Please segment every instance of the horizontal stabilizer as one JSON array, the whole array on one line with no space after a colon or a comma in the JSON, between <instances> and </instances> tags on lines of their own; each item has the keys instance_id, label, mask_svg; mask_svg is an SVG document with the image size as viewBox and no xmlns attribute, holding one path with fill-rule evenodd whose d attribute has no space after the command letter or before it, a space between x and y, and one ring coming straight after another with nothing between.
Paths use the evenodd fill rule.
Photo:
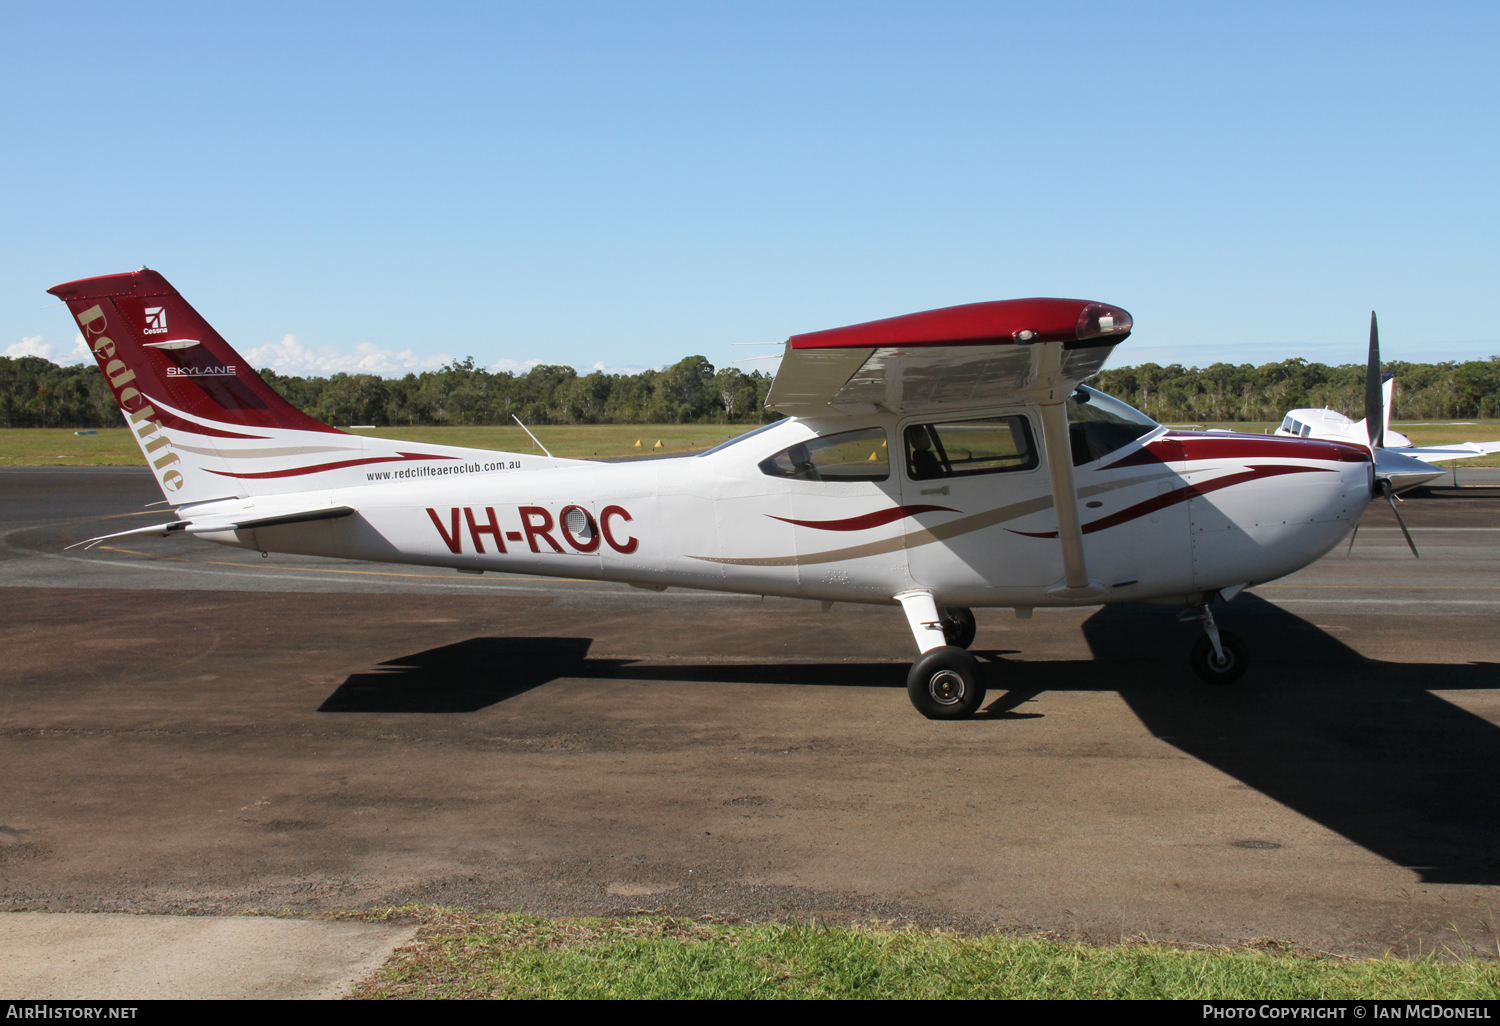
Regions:
<instances>
[{"instance_id":1,"label":"horizontal stabilizer","mask_svg":"<svg viewBox=\"0 0 1500 1026\"><path fill-rule=\"evenodd\" d=\"M203 534L256 529L323 520L338 519L352 515L357 511L347 505L315 510L299 511L257 518L237 518L233 520L180 520L92 538L69 545L66 549L78 547L91 548L103 541L131 537L165 537L175 534Z\"/></svg>"}]
</instances>

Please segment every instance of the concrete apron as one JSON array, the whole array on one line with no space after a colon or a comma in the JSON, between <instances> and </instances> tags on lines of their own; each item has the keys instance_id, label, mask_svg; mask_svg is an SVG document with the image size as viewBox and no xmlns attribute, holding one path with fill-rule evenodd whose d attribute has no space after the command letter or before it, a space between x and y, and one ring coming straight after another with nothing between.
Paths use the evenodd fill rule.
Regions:
<instances>
[{"instance_id":1,"label":"concrete apron","mask_svg":"<svg viewBox=\"0 0 1500 1026\"><path fill-rule=\"evenodd\" d=\"M417 928L411 924L313 921L259 917L220 917L0 912L0 995L13 1000L258 999L335 999L349 995L355 984L378 969L396 948L413 940Z\"/></svg>"}]
</instances>

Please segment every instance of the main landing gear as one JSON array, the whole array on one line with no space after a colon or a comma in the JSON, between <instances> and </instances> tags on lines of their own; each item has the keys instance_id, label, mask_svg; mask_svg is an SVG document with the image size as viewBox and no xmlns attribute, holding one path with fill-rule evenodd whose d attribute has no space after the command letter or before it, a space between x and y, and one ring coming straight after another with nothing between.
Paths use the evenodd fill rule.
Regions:
<instances>
[{"instance_id":1,"label":"main landing gear","mask_svg":"<svg viewBox=\"0 0 1500 1026\"><path fill-rule=\"evenodd\" d=\"M894 596L902 605L921 654L908 673L908 694L916 709L929 719L960 719L970 716L982 706L986 692L979 663L965 648L974 641L976 630L973 614L969 609L956 607L938 610L931 592L917 591Z\"/></svg>"},{"instance_id":2,"label":"main landing gear","mask_svg":"<svg viewBox=\"0 0 1500 1026\"><path fill-rule=\"evenodd\" d=\"M961 719L972 715L983 703L986 693L977 659L964 649L953 646L942 646L922 654L909 671L907 686L909 697L916 709L929 719Z\"/></svg>"},{"instance_id":3,"label":"main landing gear","mask_svg":"<svg viewBox=\"0 0 1500 1026\"><path fill-rule=\"evenodd\" d=\"M1248 649L1239 637L1227 631L1219 631L1207 602L1201 606L1190 608L1179 616L1179 620L1199 619L1205 631L1192 646L1190 661L1195 674L1206 683L1214 685L1228 685L1237 681L1248 667Z\"/></svg>"}]
</instances>

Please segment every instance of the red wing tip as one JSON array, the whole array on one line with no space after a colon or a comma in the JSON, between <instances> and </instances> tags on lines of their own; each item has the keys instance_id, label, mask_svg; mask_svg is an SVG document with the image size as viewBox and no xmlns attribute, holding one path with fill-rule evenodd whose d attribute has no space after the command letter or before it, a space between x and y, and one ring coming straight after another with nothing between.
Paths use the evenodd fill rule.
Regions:
<instances>
[{"instance_id":1,"label":"red wing tip","mask_svg":"<svg viewBox=\"0 0 1500 1026\"><path fill-rule=\"evenodd\" d=\"M1134 326L1129 314L1118 306L1077 299L1035 297L958 305L792 336L788 341L792 349L845 348L875 348L897 346L952 346L1068 341L1106 337L1106 344L1123 340Z\"/></svg>"}]
</instances>

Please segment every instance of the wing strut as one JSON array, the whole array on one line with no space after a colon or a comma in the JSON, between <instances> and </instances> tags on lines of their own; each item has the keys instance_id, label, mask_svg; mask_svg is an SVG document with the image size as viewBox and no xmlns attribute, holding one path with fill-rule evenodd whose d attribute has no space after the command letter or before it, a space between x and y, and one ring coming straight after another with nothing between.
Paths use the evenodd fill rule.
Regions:
<instances>
[{"instance_id":1,"label":"wing strut","mask_svg":"<svg viewBox=\"0 0 1500 1026\"><path fill-rule=\"evenodd\" d=\"M1105 594L1105 589L1089 578L1086 565L1067 418L1066 399L1071 390L1062 379L1061 368L1064 347L1058 343L1037 344L1037 377L1029 392L1039 407L1054 507L1065 574L1063 583L1048 589L1048 594L1081 602L1091 601Z\"/></svg>"}]
</instances>

